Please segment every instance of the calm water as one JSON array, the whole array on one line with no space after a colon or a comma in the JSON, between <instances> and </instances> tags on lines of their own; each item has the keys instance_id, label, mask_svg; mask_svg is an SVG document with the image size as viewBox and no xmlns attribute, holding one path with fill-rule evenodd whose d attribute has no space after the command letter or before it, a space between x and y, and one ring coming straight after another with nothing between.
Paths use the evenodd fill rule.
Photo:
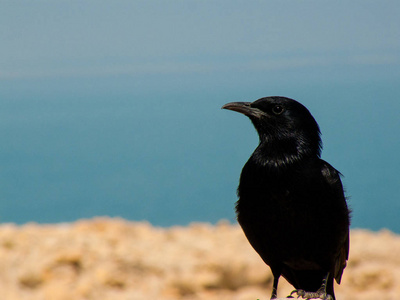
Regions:
<instances>
[{"instance_id":1,"label":"calm water","mask_svg":"<svg viewBox=\"0 0 400 300\"><path fill-rule=\"evenodd\" d=\"M0 222L62 222L102 215L118 216L133 220L147 220L157 225L165 226L200 221L216 222L220 219L234 220L235 193L241 168L257 144L258 138L249 120L236 113L219 110L224 103L232 101L251 101L267 95L282 95L297 99L308 107L319 123L323 134L324 150L322 156L345 175L343 181L350 197L349 203L353 210L353 226L377 230L384 227L400 233L399 165L400 93L398 76L389 75L378 78L364 76L364 69L333 82L317 75L307 77L285 74L280 78L271 78L254 73L248 75L218 74L210 78L205 74L185 76L160 76L82 79L51 79L2 82L0 90Z\"/></svg>"}]
</instances>

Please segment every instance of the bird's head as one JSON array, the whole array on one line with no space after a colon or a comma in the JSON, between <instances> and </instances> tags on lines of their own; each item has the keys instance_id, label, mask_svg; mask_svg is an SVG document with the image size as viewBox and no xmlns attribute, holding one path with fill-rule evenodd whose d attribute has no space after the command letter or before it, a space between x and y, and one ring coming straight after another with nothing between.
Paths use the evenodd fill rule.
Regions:
<instances>
[{"instance_id":1,"label":"bird's head","mask_svg":"<svg viewBox=\"0 0 400 300\"><path fill-rule=\"evenodd\" d=\"M263 154L270 157L302 157L310 155L320 155L321 147L320 131L317 123L307 108L295 100L284 97L273 96L259 99L253 102L233 102L225 104L222 108L239 112L249 117L258 132L260 139L260 145L258 149L261 149Z\"/></svg>"}]
</instances>

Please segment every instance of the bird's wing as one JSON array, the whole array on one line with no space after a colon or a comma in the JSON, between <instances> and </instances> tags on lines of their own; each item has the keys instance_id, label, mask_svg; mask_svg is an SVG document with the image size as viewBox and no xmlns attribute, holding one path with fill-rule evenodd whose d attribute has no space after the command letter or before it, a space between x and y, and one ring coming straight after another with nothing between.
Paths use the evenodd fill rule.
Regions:
<instances>
[{"instance_id":1,"label":"bird's wing","mask_svg":"<svg viewBox=\"0 0 400 300\"><path fill-rule=\"evenodd\" d=\"M331 190L338 202L338 204L345 214L349 215L349 209L348 209L340 176L340 172L338 171L328 163L324 161L322 161L321 173L328 184L332 190ZM346 267L349 254L349 234L348 223L346 227L342 229L343 231L343 239L337 256L335 262L333 273L334 277L338 284L340 283L344 268Z\"/></svg>"},{"instance_id":2,"label":"bird's wing","mask_svg":"<svg viewBox=\"0 0 400 300\"><path fill-rule=\"evenodd\" d=\"M344 268L346 267L349 254L349 234L347 234L347 237L345 242L340 250L339 256L338 257L335 262L334 274L336 282L340 284Z\"/></svg>"}]
</instances>

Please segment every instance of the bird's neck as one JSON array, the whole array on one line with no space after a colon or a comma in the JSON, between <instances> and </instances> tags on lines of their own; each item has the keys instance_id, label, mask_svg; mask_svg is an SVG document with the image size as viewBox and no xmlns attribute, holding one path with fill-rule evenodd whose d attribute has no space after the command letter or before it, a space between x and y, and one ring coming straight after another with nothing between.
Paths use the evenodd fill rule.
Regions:
<instances>
[{"instance_id":1,"label":"bird's neck","mask_svg":"<svg viewBox=\"0 0 400 300\"><path fill-rule=\"evenodd\" d=\"M306 151L302 151L302 149L311 149L308 147L303 147L294 141L290 140L281 140L279 141L261 141L257 148L253 153L251 159L264 168L275 170L279 170L283 171L303 164L304 162L318 158L317 152Z\"/></svg>"}]
</instances>

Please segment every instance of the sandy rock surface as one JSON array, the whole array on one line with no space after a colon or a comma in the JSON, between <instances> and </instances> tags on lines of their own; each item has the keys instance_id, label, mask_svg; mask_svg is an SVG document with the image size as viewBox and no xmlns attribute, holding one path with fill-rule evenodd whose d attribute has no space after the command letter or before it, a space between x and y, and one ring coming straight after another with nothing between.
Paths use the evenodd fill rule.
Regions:
<instances>
[{"instance_id":1,"label":"sandy rock surface","mask_svg":"<svg viewBox=\"0 0 400 300\"><path fill-rule=\"evenodd\" d=\"M4 224L0 226L0 300L26 299L33 300L62 300L99 299L103 300L192 299L224 300L249 299L269 299L272 283L272 276L268 268L250 246L238 226L223 221L214 226L207 224L192 224L186 227L156 228L147 223L130 222L121 219L98 218L65 224L43 225L29 224L22 226ZM350 259L342 279L342 285L335 285L337 300L400 299L400 237L388 231L382 231L375 233L363 230L353 230L351 234ZM281 278L278 294L281 298L288 295L293 288Z\"/></svg>"}]
</instances>

